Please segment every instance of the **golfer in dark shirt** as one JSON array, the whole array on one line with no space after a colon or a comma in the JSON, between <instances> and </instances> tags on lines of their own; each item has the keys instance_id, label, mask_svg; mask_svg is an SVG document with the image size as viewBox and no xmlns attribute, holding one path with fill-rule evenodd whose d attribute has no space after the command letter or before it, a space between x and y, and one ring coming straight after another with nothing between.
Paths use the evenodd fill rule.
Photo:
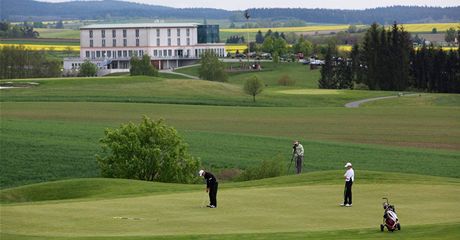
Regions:
<instances>
[{"instance_id":1,"label":"golfer in dark shirt","mask_svg":"<svg viewBox=\"0 0 460 240\"><path fill-rule=\"evenodd\" d=\"M210 204L206 207L215 208L217 207L217 201L216 196L217 198L218 184L217 180L215 177L212 173L204 171L205 170L200 170L199 173L199 175L204 177L205 180L206 178L206 182L207 186L205 191L209 193Z\"/></svg>"}]
</instances>

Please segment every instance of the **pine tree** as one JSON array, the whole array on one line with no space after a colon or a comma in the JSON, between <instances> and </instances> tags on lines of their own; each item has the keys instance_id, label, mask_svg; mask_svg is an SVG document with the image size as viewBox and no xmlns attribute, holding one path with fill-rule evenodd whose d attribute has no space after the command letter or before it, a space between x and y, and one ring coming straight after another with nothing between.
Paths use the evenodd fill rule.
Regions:
<instances>
[{"instance_id":1,"label":"pine tree","mask_svg":"<svg viewBox=\"0 0 460 240\"><path fill-rule=\"evenodd\" d=\"M335 89L336 87L334 84L334 73L333 64L332 53L331 55L332 50L331 47L328 47L325 57L325 62L321 69L321 77L318 83L319 85L318 87L322 89Z\"/></svg>"}]
</instances>

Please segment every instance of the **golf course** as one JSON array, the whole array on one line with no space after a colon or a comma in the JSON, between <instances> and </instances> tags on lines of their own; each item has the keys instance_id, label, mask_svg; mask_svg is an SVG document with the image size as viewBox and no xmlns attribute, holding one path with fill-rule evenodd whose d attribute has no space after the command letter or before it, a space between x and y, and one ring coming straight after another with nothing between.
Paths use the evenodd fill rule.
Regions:
<instances>
[{"instance_id":1,"label":"golf course","mask_svg":"<svg viewBox=\"0 0 460 240\"><path fill-rule=\"evenodd\" d=\"M460 239L460 95L450 94L356 90L329 90L317 89L320 72L298 63L267 63L260 71L248 73L230 73L227 83L198 80L161 72L159 77L133 76L129 75L81 78L29 79L0 81L18 83L36 82L32 87L0 89L0 152L2 164L0 170L0 236L1 240L82 239L252 239ZM187 144L189 152L200 159L203 168L216 174L219 180L218 209L205 208L208 196L204 184L178 184L103 178L95 157L102 153L100 142L106 128L114 129L127 122L139 123L144 115L155 120L164 119L166 124L175 128ZM246 181L220 178L228 170L239 172L260 166L262 161L281 161L287 174L277 177ZM394 204L401 224L401 231L381 232L379 227L382 222L384 196ZM344 164L351 161L356 175L353 190L353 207L343 207ZM303 173L296 176L292 167L287 171L291 160L293 140L300 140L305 150ZM264 82L265 88L255 99L243 91L244 81L255 75ZM401 96L364 103L356 108L346 108L345 104L359 100L389 96ZM176 70L181 73L198 76L197 66ZM288 86L281 85L278 80L286 75L295 83Z\"/></svg>"}]
</instances>

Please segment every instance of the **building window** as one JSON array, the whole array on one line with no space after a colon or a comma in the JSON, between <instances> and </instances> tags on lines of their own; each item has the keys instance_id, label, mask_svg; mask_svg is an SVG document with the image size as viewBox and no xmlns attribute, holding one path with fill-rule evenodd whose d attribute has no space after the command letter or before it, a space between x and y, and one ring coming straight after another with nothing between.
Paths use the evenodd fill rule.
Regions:
<instances>
[{"instance_id":1,"label":"building window","mask_svg":"<svg viewBox=\"0 0 460 240\"><path fill-rule=\"evenodd\" d=\"M105 47L106 46L106 42L105 39L102 39L102 47Z\"/></svg>"},{"instance_id":2,"label":"building window","mask_svg":"<svg viewBox=\"0 0 460 240\"><path fill-rule=\"evenodd\" d=\"M90 52L88 51L85 52L86 58L89 58L90 56Z\"/></svg>"},{"instance_id":3,"label":"building window","mask_svg":"<svg viewBox=\"0 0 460 240\"><path fill-rule=\"evenodd\" d=\"M123 57L127 57L127 51L125 49L123 52Z\"/></svg>"},{"instance_id":4,"label":"building window","mask_svg":"<svg viewBox=\"0 0 460 240\"><path fill-rule=\"evenodd\" d=\"M139 40L140 39L136 39L136 46L139 46L140 45Z\"/></svg>"},{"instance_id":5,"label":"building window","mask_svg":"<svg viewBox=\"0 0 460 240\"><path fill-rule=\"evenodd\" d=\"M190 35L190 29L186 29L186 36L189 37Z\"/></svg>"},{"instance_id":6,"label":"building window","mask_svg":"<svg viewBox=\"0 0 460 240\"><path fill-rule=\"evenodd\" d=\"M160 37L160 29L156 29L156 36L159 37Z\"/></svg>"},{"instance_id":7,"label":"building window","mask_svg":"<svg viewBox=\"0 0 460 240\"><path fill-rule=\"evenodd\" d=\"M171 46L171 39L169 37L168 42L168 46Z\"/></svg>"},{"instance_id":8,"label":"building window","mask_svg":"<svg viewBox=\"0 0 460 240\"><path fill-rule=\"evenodd\" d=\"M126 38L127 36L127 30L125 29L123 29L123 37Z\"/></svg>"},{"instance_id":9,"label":"building window","mask_svg":"<svg viewBox=\"0 0 460 240\"><path fill-rule=\"evenodd\" d=\"M190 38L187 38L187 44L189 47L190 43Z\"/></svg>"},{"instance_id":10,"label":"building window","mask_svg":"<svg viewBox=\"0 0 460 240\"><path fill-rule=\"evenodd\" d=\"M155 45L160 46L160 39L157 39L157 44Z\"/></svg>"},{"instance_id":11,"label":"building window","mask_svg":"<svg viewBox=\"0 0 460 240\"><path fill-rule=\"evenodd\" d=\"M163 55L166 56L167 56L167 50L163 50Z\"/></svg>"},{"instance_id":12,"label":"building window","mask_svg":"<svg viewBox=\"0 0 460 240\"><path fill-rule=\"evenodd\" d=\"M177 45L180 46L181 45L181 41L180 40L182 39L178 38L177 39Z\"/></svg>"},{"instance_id":13,"label":"building window","mask_svg":"<svg viewBox=\"0 0 460 240\"><path fill-rule=\"evenodd\" d=\"M131 57L133 56L133 51L131 50L128 51L128 56Z\"/></svg>"},{"instance_id":14,"label":"building window","mask_svg":"<svg viewBox=\"0 0 460 240\"><path fill-rule=\"evenodd\" d=\"M90 38L93 38L93 31L91 30L90 29L89 34Z\"/></svg>"},{"instance_id":15,"label":"building window","mask_svg":"<svg viewBox=\"0 0 460 240\"><path fill-rule=\"evenodd\" d=\"M172 56L172 50L168 50L168 56Z\"/></svg>"},{"instance_id":16,"label":"building window","mask_svg":"<svg viewBox=\"0 0 460 240\"><path fill-rule=\"evenodd\" d=\"M187 49L187 57L191 56L190 55L190 49Z\"/></svg>"},{"instance_id":17,"label":"building window","mask_svg":"<svg viewBox=\"0 0 460 240\"><path fill-rule=\"evenodd\" d=\"M181 35L181 29L178 28L177 31L177 37L180 37Z\"/></svg>"},{"instance_id":18,"label":"building window","mask_svg":"<svg viewBox=\"0 0 460 240\"><path fill-rule=\"evenodd\" d=\"M159 56L162 57L162 51L161 50L157 51L159 52Z\"/></svg>"},{"instance_id":19,"label":"building window","mask_svg":"<svg viewBox=\"0 0 460 240\"><path fill-rule=\"evenodd\" d=\"M144 51L143 50L139 50L139 56L143 56L144 55Z\"/></svg>"},{"instance_id":20,"label":"building window","mask_svg":"<svg viewBox=\"0 0 460 240\"><path fill-rule=\"evenodd\" d=\"M122 51L120 49L118 52L118 57L121 58L122 56Z\"/></svg>"},{"instance_id":21,"label":"building window","mask_svg":"<svg viewBox=\"0 0 460 240\"><path fill-rule=\"evenodd\" d=\"M104 59L107 55L106 56L106 51L102 51L102 56Z\"/></svg>"},{"instance_id":22,"label":"building window","mask_svg":"<svg viewBox=\"0 0 460 240\"><path fill-rule=\"evenodd\" d=\"M156 50L154 50L153 53L154 56L157 56L158 55L158 51Z\"/></svg>"},{"instance_id":23,"label":"building window","mask_svg":"<svg viewBox=\"0 0 460 240\"><path fill-rule=\"evenodd\" d=\"M102 38L105 38L105 30L101 30L101 34Z\"/></svg>"},{"instance_id":24,"label":"building window","mask_svg":"<svg viewBox=\"0 0 460 240\"><path fill-rule=\"evenodd\" d=\"M90 43L90 47L93 47L93 40L91 38Z\"/></svg>"},{"instance_id":25,"label":"building window","mask_svg":"<svg viewBox=\"0 0 460 240\"><path fill-rule=\"evenodd\" d=\"M115 52L114 50L112 54L113 58L116 58L117 54L116 50Z\"/></svg>"},{"instance_id":26,"label":"building window","mask_svg":"<svg viewBox=\"0 0 460 240\"><path fill-rule=\"evenodd\" d=\"M116 39L113 39L113 44L112 42L113 47L116 47Z\"/></svg>"},{"instance_id":27,"label":"building window","mask_svg":"<svg viewBox=\"0 0 460 240\"><path fill-rule=\"evenodd\" d=\"M96 51L96 57L99 58L101 57L101 52L100 51Z\"/></svg>"},{"instance_id":28,"label":"building window","mask_svg":"<svg viewBox=\"0 0 460 240\"><path fill-rule=\"evenodd\" d=\"M170 37L171 37L171 29L168 29L167 32L167 36Z\"/></svg>"},{"instance_id":29,"label":"building window","mask_svg":"<svg viewBox=\"0 0 460 240\"><path fill-rule=\"evenodd\" d=\"M110 58L111 58L111 54L112 52L111 51L107 51L107 57Z\"/></svg>"},{"instance_id":30,"label":"building window","mask_svg":"<svg viewBox=\"0 0 460 240\"><path fill-rule=\"evenodd\" d=\"M116 30L112 30L112 37L115 38L116 36Z\"/></svg>"},{"instance_id":31,"label":"building window","mask_svg":"<svg viewBox=\"0 0 460 240\"><path fill-rule=\"evenodd\" d=\"M93 51L91 51L91 58L94 59L95 57L95 52Z\"/></svg>"},{"instance_id":32,"label":"building window","mask_svg":"<svg viewBox=\"0 0 460 240\"><path fill-rule=\"evenodd\" d=\"M127 39L123 39L123 46L126 47L127 47Z\"/></svg>"},{"instance_id":33,"label":"building window","mask_svg":"<svg viewBox=\"0 0 460 240\"><path fill-rule=\"evenodd\" d=\"M135 36L138 37L139 37L139 29L136 29L135 32Z\"/></svg>"}]
</instances>

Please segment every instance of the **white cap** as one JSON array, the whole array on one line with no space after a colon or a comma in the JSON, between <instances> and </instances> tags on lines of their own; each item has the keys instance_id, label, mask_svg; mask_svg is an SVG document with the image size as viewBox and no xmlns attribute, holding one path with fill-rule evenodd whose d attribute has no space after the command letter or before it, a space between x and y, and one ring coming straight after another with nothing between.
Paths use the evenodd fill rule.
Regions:
<instances>
[{"instance_id":1,"label":"white cap","mask_svg":"<svg viewBox=\"0 0 460 240\"><path fill-rule=\"evenodd\" d=\"M200 170L199 172L199 176L203 176L205 171L204 170Z\"/></svg>"},{"instance_id":2,"label":"white cap","mask_svg":"<svg viewBox=\"0 0 460 240\"><path fill-rule=\"evenodd\" d=\"M347 164L346 162L345 168L352 166L352 165L349 161Z\"/></svg>"}]
</instances>

